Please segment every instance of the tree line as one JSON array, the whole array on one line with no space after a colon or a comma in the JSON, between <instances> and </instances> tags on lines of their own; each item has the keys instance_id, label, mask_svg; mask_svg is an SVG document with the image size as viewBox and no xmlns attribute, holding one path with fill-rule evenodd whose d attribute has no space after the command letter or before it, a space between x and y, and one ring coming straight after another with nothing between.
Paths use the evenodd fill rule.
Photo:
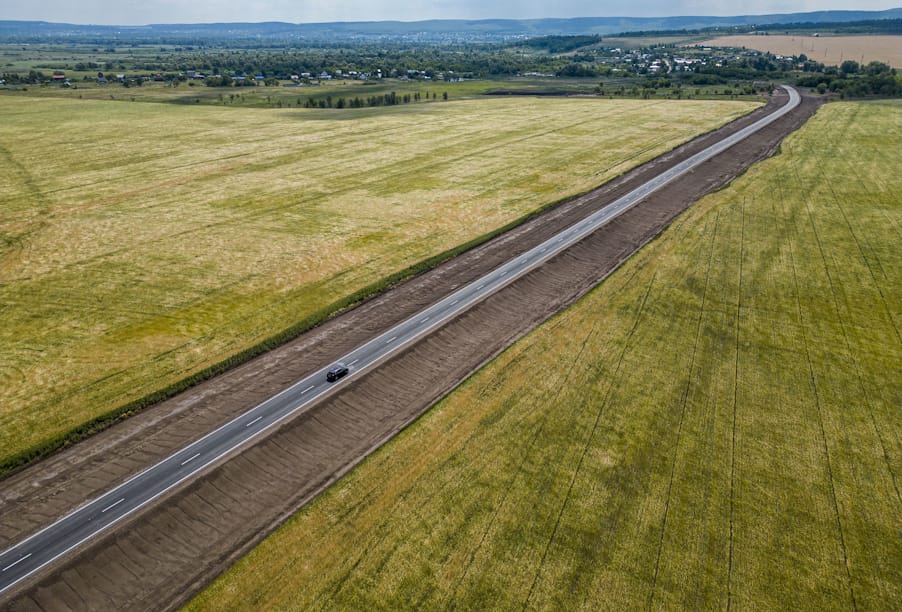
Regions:
<instances>
[{"instance_id":1,"label":"tree line","mask_svg":"<svg viewBox=\"0 0 902 612\"><path fill-rule=\"evenodd\" d=\"M874 96L887 97L895 97L902 96L902 82L896 70L885 63L873 61L864 66L853 60L846 60L838 67L828 67L821 72L802 75L797 80L797 85L814 88L820 93L825 93L829 92L839 94L841 98Z\"/></svg>"},{"instance_id":2,"label":"tree line","mask_svg":"<svg viewBox=\"0 0 902 612\"><path fill-rule=\"evenodd\" d=\"M430 93L421 94L420 92L408 93L400 95L395 92L391 92L381 95L368 96L364 98L357 96L353 98L338 97L334 99L331 95L319 98L308 98L304 104L305 108L333 108L338 109L392 106L430 100ZM437 100L437 92L431 92L431 100ZM447 91L442 94L442 100L449 100Z\"/></svg>"}]
</instances>

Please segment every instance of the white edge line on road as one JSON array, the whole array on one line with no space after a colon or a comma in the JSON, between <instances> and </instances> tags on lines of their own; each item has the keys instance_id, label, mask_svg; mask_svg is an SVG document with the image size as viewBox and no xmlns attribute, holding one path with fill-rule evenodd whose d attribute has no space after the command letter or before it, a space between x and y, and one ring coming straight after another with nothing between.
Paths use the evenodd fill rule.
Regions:
<instances>
[{"instance_id":1,"label":"white edge line on road","mask_svg":"<svg viewBox=\"0 0 902 612\"><path fill-rule=\"evenodd\" d=\"M318 399L316 396L301 403L274 421L244 440L223 451L220 455L200 463L192 470L168 486L147 499L142 503L116 518L93 533L86 536L69 547L60 552L0 590L2 592L11 588L15 585L31 576L92 538L100 535L126 518L154 501L221 458L227 455L238 447L247 444L286 419L292 416L301 408ZM365 365L356 372L350 374L345 380L358 376L381 362L396 351L418 340L449 319L457 315L457 311L435 321L397 346L393 351ZM465 310L469 305L469 300L458 310ZM113 506L123 502L124 498L116 502ZM15 548L26 542L24 541L11 548ZM327 387L327 389L334 389L338 387ZM57 523L67 518L65 517L53 524ZM475 302L478 298L470 298Z\"/></svg>"},{"instance_id":2,"label":"white edge line on road","mask_svg":"<svg viewBox=\"0 0 902 612\"><path fill-rule=\"evenodd\" d=\"M206 434L189 445L188 448L201 442L213 435L246 417L261 407L285 394L290 392L301 385L314 379L315 377L323 372L326 368L322 368L312 374L272 396L268 398L253 408ZM789 112L798 105L798 99L795 104L792 104L794 95L798 93L793 89L782 86L790 95L790 99L788 103L773 113L751 124L733 135L734 137L743 134L743 138L734 141L730 146L741 140L746 136L776 120ZM0 552L0 557L21 546L73 515L81 511L99 500L99 497L86 502L52 523L17 543ZM131 477L110 491L110 493L121 487L123 487L148 472L173 459L183 448ZM684 163L694 160L706 151L717 147L724 142L721 141L712 145L708 148L692 156L683 162ZM378 337L357 348L362 348L370 344L373 344L379 341ZM630 195L632 191L606 207L607 208ZM456 292L458 294L464 292L470 285L469 283ZM540 262L543 263L553 257L555 254L554 252ZM460 302L460 297L449 303L453 306ZM316 386L312 385L300 393L304 394ZM438 306L443 302L439 301L430 308ZM559 242L564 239L559 236L555 242ZM545 252L546 246L538 252ZM656 189L666 184L666 182L656 187ZM403 321L397 325L403 325L407 321ZM539 266L535 265L528 268L531 269ZM679 165L670 170L678 169ZM394 330L389 330L382 336ZM429 325L429 330L433 327ZM597 212L605 210L604 208ZM505 283L505 286L510 283ZM451 294L451 297L456 294Z\"/></svg>"},{"instance_id":3,"label":"white edge line on road","mask_svg":"<svg viewBox=\"0 0 902 612\"><path fill-rule=\"evenodd\" d=\"M322 368L310 375L276 394L199 438L187 446L180 449L127 479L109 491L111 493L124 487L145 474L172 460L180 453L187 449L199 444L208 438L248 417L263 406L292 391L303 384L309 382L326 369ZM22 546L76 514L97 503L102 496L87 501L40 530L0 552L1 558L13 550ZM302 394L316 386L312 385L303 391ZM9 587L0 588L1 593Z\"/></svg>"},{"instance_id":4,"label":"white edge line on road","mask_svg":"<svg viewBox=\"0 0 902 612\"><path fill-rule=\"evenodd\" d=\"M49 559L8 585L2 588L0 592L7 590L67 553L76 548L88 540L102 533L128 516L152 502L209 465L232 452L234 449L250 442L286 418L293 415L302 407L311 402L308 400L300 404L276 420L247 438L227 449L219 455L199 464L195 469L119 517ZM686 161L698 159L706 151L713 152L702 161L710 158L742 140L750 134L770 124L794 109L799 103L797 91L782 85L790 95L787 104L771 114L757 121L736 133L734 137L743 134L742 138L732 138L730 145L718 148L724 141L717 143L686 160ZM217 428L190 444L187 448L196 445L213 435L246 417L264 405L308 382L321 373L325 368L321 369L267 399L251 409ZM0 558L15 549L21 547L48 530L101 499L95 497L32 535L0 552ZM133 476L110 491L114 492L130 483L144 474L172 460L176 454L183 452L184 448ZM447 317L443 317L398 345L397 349L405 346L427 333L452 316L456 316L457 312ZM509 285L527 271L532 270L554 256L557 252L553 252L549 256L525 268L522 273L511 278L506 282L499 286L496 290ZM373 365L382 361L387 356L382 356L351 375L348 379L367 370ZM655 190L670 182L670 179L656 186ZM617 211L617 216L632 206L628 206L622 210ZM450 305L456 305L461 299L455 299ZM312 385L303 391L302 394L316 386ZM431 309L441 304L443 300L433 305ZM32 552L25 556L21 560L31 557ZM617 201L621 200L634 193L631 192ZM379 340L376 338L363 346ZM397 327L408 322L402 321ZM556 242L560 242L564 238L558 238ZM470 299L464 305L469 306Z\"/></svg>"},{"instance_id":5,"label":"white edge line on road","mask_svg":"<svg viewBox=\"0 0 902 612\"><path fill-rule=\"evenodd\" d=\"M315 377L323 372L326 368L321 368L312 374L272 396L268 398L253 408L227 422L198 439L185 448L198 444L211 436L241 420L260 408L287 393L302 385L315 379ZM773 113L751 124L733 135L734 137L743 134L743 138L781 117L799 105L797 100L795 104L792 104L794 95L797 96L797 92L790 88L782 87L790 93L790 99L788 103ZM17 543L0 552L0 557L19 547L75 514L81 511L100 499L96 498L86 502L52 523ZM116 487L111 492L128 484L146 473L171 460L180 452L185 449L183 448L133 476ZM703 152L716 147L724 141L720 141L699 153L692 156L683 162L684 163L694 160ZM448 298L463 292L471 285L467 284ZM379 336L358 348L379 342ZM607 206L609 207L614 204L630 195L629 193ZM555 253L553 251L552 254L542 260L541 264L553 257ZM453 306L460 302L460 297L449 303ZM307 392L316 385L312 385L300 393L303 394ZM559 242L564 239L559 236L555 242ZM442 301L438 301L433 307L441 305ZM381 335L383 336L392 331L391 329ZM544 252L548 247L544 247L540 252ZM671 171L679 167L679 165L674 167ZM404 321L398 324L402 325L407 321ZM530 266L531 269L539 266ZM664 183L655 188L660 188ZM739 139L730 145L735 144Z\"/></svg>"},{"instance_id":6,"label":"white edge line on road","mask_svg":"<svg viewBox=\"0 0 902 612\"><path fill-rule=\"evenodd\" d=\"M313 397L301 403L247 438L223 451L220 455L211 458L205 462L201 462L192 470L165 488L150 497L142 503L114 519L91 534L86 536L1 589L0 593L9 589L21 582L89 540L100 535L135 512L143 508L207 467L230 453L236 448L247 444L293 415L301 408L319 398ZM390 354L416 340L433 329L444 321L437 321L398 346ZM356 372L350 374L345 380L349 380L384 360L387 355L365 365ZM3 554L28 542L25 540L4 551ZM80 508L52 524L58 523L81 509ZM51 525L27 539L29 540L53 526ZM172 456L154 465L159 465L169 460ZM95 499L81 507L84 508L97 500ZM136 476L119 486L123 486L138 476ZM114 503L113 507L125 499L124 498ZM329 390L339 388L333 386L326 389ZM225 425L230 424L239 419L234 419ZM152 466L143 472L144 473L156 466ZM22 559L32 556L30 553Z\"/></svg>"},{"instance_id":7,"label":"white edge line on road","mask_svg":"<svg viewBox=\"0 0 902 612\"><path fill-rule=\"evenodd\" d=\"M9 589L80 546L89 540L102 534L110 528L154 501L221 458L227 455L235 449L252 441L288 417L293 416L295 412L317 398L315 397L303 402L282 416L247 438L227 449L220 455L200 463L191 471L140 504L114 519L94 532L86 536L9 584L0 589L0 593ZM95 499L54 523L54 525L97 500ZM20 546L27 541L23 541L15 545L3 553ZM52 525L28 538L30 539L52 527ZM163 463L169 460L171 456L159 463ZM117 502L113 506L125 500L123 498ZM24 559L32 555L29 553ZM124 486L128 481L119 486ZM111 506L104 510L108 510Z\"/></svg>"},{"instance_id":8,"label":"white edge line on road","mask_svg":"<svg viewBox=\"0 0 902 612\"><path fill-rule=\"evenodd\" d=\"M100 535L135 512L150 504L154 501L221 458L231 453L234 449L251 442L285 419L293 415L301 408L320 398L315 396L301 403L274 421L244 440L226 449L219 455L199 464L191 471L129 511L115 518L110 522L75 543L1 589L0 592L7 590L31 576L92 538ZM365 365L356 372L350 374L345 380L349 380L353 377L360 375L385 359L390 355L417 340L459 313L481 298L471 296L462 306L447 314L398 345L389 353L380 357ZM78 508L52 524L26 539L3 552L4 555L9 551L25 544L36 536L97 501L95 499ZM121 484L112 491L119 489L157 466L165 463L174 457L175 453ZM239 417L204 436L192 444L196 444L213 434L240 419ZM500 287L510 285L517 278L511 278ZM122 498L111 506L107 507L102 513L125 500ZM262 402L258 407L281 395L281 393ZM312 385L301 392L302 395L316 386ZM379 341L377 337L370 343ZM329 387L326 389L334 389L339 387ZM459 298L452 303L459 303ZM248 412L258 409L256 407Z\"/></svg>"}]
</instances>

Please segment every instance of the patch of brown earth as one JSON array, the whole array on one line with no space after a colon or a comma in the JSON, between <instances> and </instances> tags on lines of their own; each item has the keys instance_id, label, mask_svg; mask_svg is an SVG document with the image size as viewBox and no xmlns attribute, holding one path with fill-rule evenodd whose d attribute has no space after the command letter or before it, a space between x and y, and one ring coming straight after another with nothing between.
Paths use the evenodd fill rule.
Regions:
<instances>
[{"instance_id":1,"label":"patch of brown earth","mask_svg":"<svg viewBox=\"0 0 902 612\"><path fill-rule=\"evenodd\" d=\"M773 153L784 136L803 124L820 103L806 96L798 109L658 192L577 245L502 290L374 370L314 406L234 458L226 460L5 595L3 605L15 609L139 609L176 607L266 536L305 503L418 416L472 372L530 330L583 295L699 197L726 184L753 163ZM588 194L557 206L514 230L431 271L394 288L273 351L140 414L11 477L0 484L0 549L11 544L265 399L394 324L601 207L730 132L738 130L786 100L777 95L769 107L697 139Z\"/></svg>"}]
</instances>

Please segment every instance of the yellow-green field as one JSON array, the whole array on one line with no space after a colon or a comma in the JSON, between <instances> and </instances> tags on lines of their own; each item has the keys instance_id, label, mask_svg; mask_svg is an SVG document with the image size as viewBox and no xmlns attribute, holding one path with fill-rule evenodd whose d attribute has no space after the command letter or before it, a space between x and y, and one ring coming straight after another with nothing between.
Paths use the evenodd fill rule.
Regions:
<instances>
[{"instance_id":1,"label":"yellow-green field","mask_svg":"<svg viewBox=\"0 0 902 612\"><path fill-rule=\"evenodd\" d=\"M902 446L900 440L902 397L902 204L898 151L902 148L902 103L839 103L825 106L802 130L783 143L782 154L755 167L728 188L703 200L583 300L524 338L287 523L191 603L190 609L424 608L501 609L897 609L902 597Z\"/></svg>"},{"instance_id":2,"label":"yellow-green field","mask_svg":"<svg viewBox=\"0 0 902 612\"><path fill-rule=\"evenodd\" d=\"M0 163L0 462L247 348L392 273L482 235L548 203L592 187L701 133L753 109L754 103L739 102L494 99L352 111L262 110L17 97L0 96L4 127Z\"/></svg>"}]
</instances>

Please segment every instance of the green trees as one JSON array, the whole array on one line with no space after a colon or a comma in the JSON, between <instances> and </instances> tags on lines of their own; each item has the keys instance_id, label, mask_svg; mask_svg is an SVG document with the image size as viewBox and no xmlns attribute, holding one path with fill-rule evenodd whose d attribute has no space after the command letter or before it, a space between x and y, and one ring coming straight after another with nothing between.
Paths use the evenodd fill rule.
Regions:
<instances>
[{"instance_id":1,"label":"green trees","mask_svg":"<svg viewBox=\"0 0 902 612\"><path fill-rule=\"evenodd\" d=\"M851 60L844 60L840 66L840 71L845 74L855 74L859 72L859 66L858 62Z\"/></svg>"},{"instance_id":2,"label":"green trees","mask_svg":"<svg viewBox=\"0 0 902 612\"><path fill-rule=\"evenodd\" d=\"M566 66L557 72L557 76L568 77L592 77L596 76L596 72L591 65L583 63L571 63Z\"/></svg>"},{"instance_id":3,"label":"green trees","mask_svg":"<svg viewBox=\"0 0 902 612\"><path fill-rule=\"evenodd\" d=\"M331 108L338 109L392 106L406 104L423 100L430 101L429 91L424 94L419 92L399 94L395 91L379 95L374 95L363 98L356 96L352 98L338 97L337 99L329 95L317 98L310 97L302 104L299 97L298 105L307 108L319 108L324 109ZM449 95L447 91L442 94L442 100L449 100ZM433 101L437 99L437 93L433 92L431 96Z\"/></svg>"},{"instance_id":4,"label":"green trees","mask_svg":"<svg viewBox=\"0 0 902 612\"><path fill-rule=\"evenodd\" d=\"M872 96L894 97L902 95L902 82L894 69L884 63L877 61L872 61L864 67L855 62L847 59L838 70L807 74L797 79L797 85L814 88L820 93L833 92L844 98L850 97L854 98Z\"/></svg>"}]
</instances>

